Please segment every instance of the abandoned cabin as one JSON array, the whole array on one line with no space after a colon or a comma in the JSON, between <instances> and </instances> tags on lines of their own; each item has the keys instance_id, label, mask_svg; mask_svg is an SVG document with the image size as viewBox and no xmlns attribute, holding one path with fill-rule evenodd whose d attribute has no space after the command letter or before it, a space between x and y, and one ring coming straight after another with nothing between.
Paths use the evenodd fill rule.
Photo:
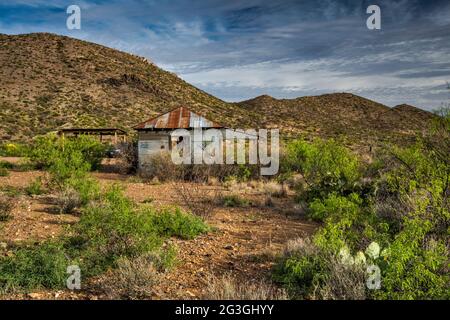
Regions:
<instances>
[{"instance_id":1,"label":"abandoned cabin","mask_svg":"<svg viewBox=\"0 0 450 320\"><path fill-rule=\"evenodd\" d=\"M151 162L151 157L163 151L170 151L179 142L181 138L171 134L178 129L185 129L191 132L196 128L207 129L224 129L223 126L191 111L187 108L183 106L172 110L166 113L147 120L133 128L138 131L138 152L139 170L142 172ZM192 142L195 143L193 139L194 135L191 133Z\"/></svg>"}]
</instances>

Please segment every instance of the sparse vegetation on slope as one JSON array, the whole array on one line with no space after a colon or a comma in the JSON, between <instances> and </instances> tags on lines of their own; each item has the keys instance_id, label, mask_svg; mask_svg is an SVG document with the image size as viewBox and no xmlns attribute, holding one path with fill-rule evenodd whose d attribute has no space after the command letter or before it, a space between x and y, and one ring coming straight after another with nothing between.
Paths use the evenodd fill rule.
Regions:
<instances>
[{"instance_id":1,"label":"sparse vegetation on slope","mask_svg":"<svg viewBox=\"0 0 450 320\"><path fill-rule=\"evenodd\" d=\"M383 105L352 94L340 93L293 99L276 99L264 96L238 103L227 103L187 83L172 73L163 70L145 59L99 45L62 36L45 33L22 35L0 35L0 123L0 141L19 140L28 140L39 134L55 130L60 127L117 127L129 130L136 124L180 105L186 105L195 112L229 127L244 128L279 127L284 136L308 135L326 137L347 136L350 144L363 144L368 147L380 140L401 138L403 142L414 139L414 132L423 130L432 117L430 113L411 107L401 106L391 109Z\"/></svg>"},{"instance_id":2,"label":"sparse vegetation on slope","mask_svg":"<svg viewBox=\"0 0 450 320\"><path fill-rule=\"evenodd\" d=\"M0 140L26 140L40 134L55 130L60 126L75 127L117 127L129 130L133 126L150 117L169 110L179 105L187 105L190 109L219 122L224 121L226 125L233 126L239 118L242 123L249 123L250 114L239 107L224 102L190 85L172 73L163 70L142 58L92 43L47 33L36 33L24 35L0 35L0 123Z\"/></svg>"}]
</instances>

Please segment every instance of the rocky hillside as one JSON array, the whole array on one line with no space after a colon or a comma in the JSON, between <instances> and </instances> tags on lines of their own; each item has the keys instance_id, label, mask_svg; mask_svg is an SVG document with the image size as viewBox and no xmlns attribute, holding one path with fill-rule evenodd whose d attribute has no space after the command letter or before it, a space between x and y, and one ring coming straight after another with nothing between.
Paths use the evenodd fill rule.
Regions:
<instances>
[{"instance_id":1,"label":"rocky hillside","mask_svg":"<svg viewBox=\"0 0 450 320\"><path fill-rule=\"evenodd\" d=\"M334 93L317 96L300 97L295 99L278 99L265 95L238 103L241 107L261 115L260 123L264 126L282 127L287 136L296 136L300 133L307 136L319 136L334 137L344 135L351 141L360 142L369 142L377 140L405 139L412 138L417 132L426 130L434 116L432 113L407 105L402 105L392 108L365 98L349 93Z\"/></svg>"},{"instance_id":2,"label":"rocky hillside","mask_svg":"<svg viewBox=\"0 0 450 320\"><path fill-rule=\"evenodd\" d=\"M11 140L27 140L37 135L63 127L120 127L128 130L137 123L182 104L211 119L231 127L279 127L285 136L312 135L328 136L345 135L356 143L400 137L412 137L417 130L423 130L433 115L411 106L403 105L392 108L352 94L342 93L292 99L276 99L269 96L262 96L238 103L227 103L185 82L174 74L161 69L151 62L143 58L91 43L53 34L39 33L14 36L0 35L0 141Z\"/></svg>"},{"instance_id":3,"label":"rocky hillside","mask_svg":"<svg viewBox=\"0 0 450 320\"><path fill-rule=\"evenodd\" d=\"M226 103L190 85L172 73L164 71L145 59L95 44L61 36L40 33L36 34L13 36L0 35L0 139L25 139L61 127L83 126L94 127L110 126L128 128L150 117L182 104L208 117L225 121L231 126L235 124L237 119L250 119L246 111L238 106Z\"/></svg>"}]
</instances>

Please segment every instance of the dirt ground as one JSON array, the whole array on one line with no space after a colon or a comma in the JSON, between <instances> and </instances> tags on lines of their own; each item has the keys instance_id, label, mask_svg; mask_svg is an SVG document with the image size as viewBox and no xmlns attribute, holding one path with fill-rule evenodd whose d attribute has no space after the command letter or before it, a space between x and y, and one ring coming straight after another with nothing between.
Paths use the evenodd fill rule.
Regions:
<instances>
[{"instance_id":1,"label":"dirt ground","mask_svg":"<svg viewBox=\"0 0 450 320\"><path fill-rule=\"evenodd\" d=\"M273 255L281 251L288 240L311 234L317 226L303 217L301 210L297 208L292 195L285 198L275 198L272 207L264 206L263 196L251 187L242 188L241 185L238 189L244 197L252 200L253 205L241 208L227 208L218 204L214 206L214 214L206 221L214 230L193 240L169 239L177 248L177 266L165 275L165 278L158 287L156 299L197 299L202 297L209 274L220 275L230 272L238 279L253 281L270 277L270 271L273 265ZM0 249L0 254L8 254L7 247L12 243L27 241L41 241L63 234L65 226L76 223L79 218L75 215L58 214L54 209L49 195L31 197L23 193L14 196L16 203L12 220L0 223L0 243L4 249ZM138 203L151 201L155 206L174 205L185 206L179 191L179 186L173 183L146 183L133 176L107 172L97 172L92 174L104 186L116 183L123 186L127 195ZM1 298L48 299L103 299L102 294L93 291L83 290L74 292L64 291L43 291ZM8 177L0 177L0 187L5 193L25 187L38 176L44 176L44 172L32 171L25 172L11 171ZM221 192L221 194L231 192L220 186L196 185L184 184L185 188L194 188L202 193Z\"/></svg>"}]
</instances>

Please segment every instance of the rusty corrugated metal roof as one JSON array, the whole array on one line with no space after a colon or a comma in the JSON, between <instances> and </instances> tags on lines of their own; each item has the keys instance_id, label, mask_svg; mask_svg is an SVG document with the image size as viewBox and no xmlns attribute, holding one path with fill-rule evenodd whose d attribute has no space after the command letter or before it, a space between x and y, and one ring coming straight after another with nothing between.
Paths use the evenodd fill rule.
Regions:
<instances>
[{"instance_id":1,"label":"rusty corrugated metal roof","mask_svg":"<svg viewBox=\"0 0 450 320\"><path fill-rule=\"evenodd\" d=\"M147 129L176 129L180 128L184 129L197 128L223 128L223 126L217 123L207 119L191 111L187 108L182 106L175 109L159 116L149 119L137 125L134 129L138 130Z\"/></svg>"}]
</instances>

